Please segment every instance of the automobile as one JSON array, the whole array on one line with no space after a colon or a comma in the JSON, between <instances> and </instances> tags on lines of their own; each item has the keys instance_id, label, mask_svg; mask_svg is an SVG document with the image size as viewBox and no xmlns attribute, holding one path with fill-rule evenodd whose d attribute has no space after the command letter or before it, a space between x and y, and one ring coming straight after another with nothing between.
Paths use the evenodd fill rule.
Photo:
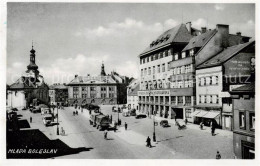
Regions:
<instances>
[{"instance_id":1,"label":"automobile","mask_svg":"<svg viewBox=\"0 0 260 166\"><path fill-rule=\"evenodd\" d=\"M41 108L39 106L35 106L32 110L33 113L37 113L41 112Z\"/></svg>"},{"instance_id":2,"label":"automobile","mask_svg":"<svg viewBox=\"0 0 260 166\"><path fill-rule=\"evenodd\" d=\"M144 118L148 117L144 114L138 114L140 115L136 115L135 118L138 119Z\"/></svg>"},{"instance_id":3,"label":"automobile","mask_svg":"<svg viewBox=\"0 0 260 166\"><path fill-rule=\"evenodd\" d=\"M160 126L165 127L170 127L169 122L168 124L168 120L161 120L160 122Z\"/></svg>"},{"instance_id":4,"label":"automobile","mask_svg":"<svg viewBox=\"0 0 260 166\"><path fill-rule=\"evenodd\" d=\"M41 118L43 119L43 123L46 127L47 126L51 125L52 119L53 121L53 116L51 114L47 114L43 116L45 117Z\"/></svg>"},{"instance_id":5,"label":"automobile","mask_svg":"<svg viewBox=\"0 0 260 166\"><path fill-rule=\"evenodd\" d=\"M50 108L41 108L41 115L48 114L46 113L51 113L51 112Z\"/></svg>"},{"instance_id":6,"label":"automobile","mask_svg":"<svg viewBox=\"0 0 260 166\"><path fill-rule=\"evenodd\" d=\"M117 110L116 106L113 106L112 108L112 112L117 112Z\"/></svg>"},{"instance_id":7,"label":"automobile","mask_svg":"<svg viewBox=\"0 0 260 166\"><path fill-rule=\"evenodd\" d=\"M136 110L135 109L131 109L130 112L130 116L136 116Z\"/></svg>"}]
</instances>

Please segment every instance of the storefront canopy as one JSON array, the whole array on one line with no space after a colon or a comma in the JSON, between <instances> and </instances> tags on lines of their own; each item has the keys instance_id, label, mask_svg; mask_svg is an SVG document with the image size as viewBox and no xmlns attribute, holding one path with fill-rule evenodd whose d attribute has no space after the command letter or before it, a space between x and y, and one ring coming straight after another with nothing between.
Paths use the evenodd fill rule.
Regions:
<instances>
[{"instance_id":1,"label":"storefront canopy","mask_svg":"<svg viewBox=\"0 0 260 166\"><path fill-rule=\"evenodd\" d=\"M191 116L194 116L198 114L199 113L201 112L198 110L197 110L193 112L192 111Z\"/></svg>"},{"instance_id":2,"label":"storefront canopy","mask_svg":"<svg viewBox=\"0 0 260 166\"><path fill-rule=\"evenodd\" d=\"M213 111L209 112L205 115L202 117L206 118L213 119L219 115L219 112L211 112Z\"/></svg>"},{"instance_id":3,"label":"storefront canopy","mask_svg":"<svg viewBox=\"0 0 260 166\"><path fill-rule=\"evenodd\" d=\"M200 117L204 117L204 115L205 115L209 112L201 110L200 112L193 116Z\"/></svg>"}]
</instances>

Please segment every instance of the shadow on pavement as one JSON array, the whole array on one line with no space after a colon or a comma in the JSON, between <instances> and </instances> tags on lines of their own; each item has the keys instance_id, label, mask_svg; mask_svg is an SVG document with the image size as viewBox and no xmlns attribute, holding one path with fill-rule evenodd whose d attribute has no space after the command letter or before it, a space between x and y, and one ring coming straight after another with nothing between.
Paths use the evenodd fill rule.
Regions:
<instances>
[{"instance_id":1,"label":"shadow on pavement","mask_svg":"<svg viewBox=\"0 0 260 166\"><path fill-rule=\"evenodd\" d=\"M30 128L30 125L26 119L21 119L23 120L18 120L18 124L20 128Z\"/></svg>"},{"instance_id":2,"label":"shadow on pavement","mask_svg":"<svg viewBox=\"0 0 260 166\"><path fill-rule=\"evenodd\" d=\"M6 151L7 155L7 159L16 158L50 158L67 155L81 153L79 152L85 151L89 151L94 148L90 147L90 148L83 147L75 148L70 147L59 139L53 140L51 140L40 131L41 130L35 129L30 130L10 131L7 132L7 147Z\"/></svg>"},{"instance_id":3,"label":"shadow on pavement","mask_svg":"<svg viewBox=\"0 0 260 166\"><path fill-rule=\"evenodd\" d=\"M174 139L184 137L182 136L176 136L176 137L164 139L165 140L156 141L159 142L168 141Z\"/></svg>"}]
</instances>

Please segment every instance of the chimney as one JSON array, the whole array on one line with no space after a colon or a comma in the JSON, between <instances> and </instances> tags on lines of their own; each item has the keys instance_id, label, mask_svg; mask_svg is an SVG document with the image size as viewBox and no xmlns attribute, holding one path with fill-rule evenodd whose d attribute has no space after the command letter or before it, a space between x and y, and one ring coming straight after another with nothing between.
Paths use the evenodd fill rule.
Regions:
<instances>
[{"instance_id":1,"label":"chimney","mask_svg":"<svg viewBox=\"0 0 260 166\"><path fill-rule=\"evenodd\" d=\"M77 75L75 75L75 78L79 76Z\"/></svg>"},{"instance_id":2,"label":"chimney","mask_svg":"<svg viewBox=\"0 0 260 166\"><path fill-rule=\"evenodd\" d=\"M219 37L220 46L225 47L223 48L227 48L229 45L228 46L229 42L228 44L229 30L229 25L219 24L216 25L216 31L217 29L220 39Z\"/></svg>"},{"instance_id":3,"label":"chimney","mask_svg":"<svg viewBox=\"0 0 260 166\"><path fill-rule=\"evenodd\" d=\"M207 30L207 28L205 27L201 27L201 33L205 33Z\"/></svg>"},{"instance_id":4,"label":"chimney","mask_svg":"<svg viewBox=\"0 0 260 166\"><path fill-rule=\"evenodd\" d=\"M237 36L241 36L241 32L237 32L237 34L236 32Z\"/></svg>"},{"instance_id":5,"label":"chimney","mask_svg":"<svg viewBox=\"0 0 260 166\"><path fill-rule=\"evenodd\" d=\"M186 25L186 27L189 33L191 33L191 22L187 22Z\"/></svg>"}]
</instances>

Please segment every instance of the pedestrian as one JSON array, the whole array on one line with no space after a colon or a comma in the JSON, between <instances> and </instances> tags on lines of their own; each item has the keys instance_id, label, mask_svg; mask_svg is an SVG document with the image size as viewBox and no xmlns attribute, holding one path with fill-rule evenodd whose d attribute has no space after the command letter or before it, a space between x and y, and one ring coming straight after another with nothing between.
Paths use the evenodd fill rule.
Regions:
<instances>
[{"instance_id":1,"label":"pedestrian","mask_svg":"<svg viewBox=\"0 0 260 166\"><path fill-rule=\"evenodd\" d=\"M147 145L146 146L150 148L152 147L151 144L151 139L149 137L149 135L146 141Z\"/></svg>"},{"instance_id":2,"label":"pedestrian","mask_svg":"<svg viewBox=\"0 0 260 166\"><path fill-rule=\"evenodd\" d=\"M30 123L32 123L32 117L30 117Z\"/></svg>"},{"instance_id":3,"label":"pedestrian","mask_svg":"<svg viewBox=\"0 0 260 166\"><path fill-rule=\"evenodd\" d=\"M221 159L221 153L220 155L219 151L217 151L216 158L217 159Z\"/></svg>"},{"instance_id":4,"label":"pedestrian","mask_svg":"<svg viewBox=\"0 0 260 166\"><path fill-rule=\"evenodd\" d=\"M203 130L203 127L204 125L202 121L200 124L200 129Z\"/></svg>"},{"instance_id":5,"label":"pedestrian","mask_svg":"<svg viewBox=\"0 0 260 166\"><path fill-rule=\"evenodd\" d=\"M186 117L185 119L185 124L186 126L188 121Z\"/></svg>"},{"instance_id":6,"label":"pedestrian","mask_svg":"<svg viewBox=\"0 0 260 166\"><path fill-rule=\"evenodd\" d=\"M107 131L105 129L104 134L104 139L107 139Z\"/></svg>"},{"instance_id":7,"label":"pedestrian","mask_svg":"<svg viewBox=\"0 0 260 166\"><path fill-rule=\"evenodd\" d=\"M211 125L211 133L213 137L215 134L215 124L212 120Z\"/></svg>"},{"instance_id":8,"label":"pedestrian","mask_svg":"<svg viewBox=\"0 0 260 166\"><path fill-rule=\"evenodd\" d=\"M75 116L75 111L73 111L73 116Z\"/></svg>"},{"instance_id":9,"label":"pedestrian","mask_svg":"<svg viewBox=\"0 0 260 166\"><path fill-rule=\"evenodd\" d=\"M114 128L114 132L116 132L117 128L117 124L115 122Z\"/></svg>"},{"instance_id":10,"label":"pedestrian","mask_svg":"<svg viewBox=\"0 0 260 166\"><path fill-rule=\"evenodd\" d=\"M127 130L127 123L125 121L125 130Z\"/></svg>"}]
</instances>

